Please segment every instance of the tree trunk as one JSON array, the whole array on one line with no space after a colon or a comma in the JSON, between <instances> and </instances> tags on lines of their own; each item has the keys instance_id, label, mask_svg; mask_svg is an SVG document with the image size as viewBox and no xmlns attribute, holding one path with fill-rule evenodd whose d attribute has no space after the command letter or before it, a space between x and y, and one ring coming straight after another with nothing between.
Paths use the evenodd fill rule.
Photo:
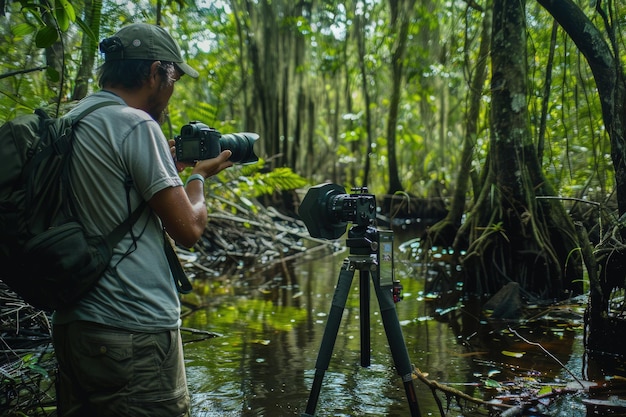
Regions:
<instances>
[{"instance_id":1,"label":"tree trunk","mask_svg":"<svg viewBox=\"0 0 626 417\"><path fill-rule=\"evenodd\" d=\"M625 138L626 114L626 88L624 72L619 59L620 54L617 43L614 39L614 29L611 25L614 15L609 20L599 1L596 6L597 14L603 17L611 44L607 43L602 34L575 3L570 0L537 0L541 5L553 16L568 34L585 57L593 73L602 107L602 114L605 126L611 142L611 155L615 173L616 193L620 220L626 213L626 142ZM626 231L622 221L611 227L596 251L596 258L589 267L598 269L597 278L594 270L590 272L590 300L588 313L586 318L587 334L586 344L588 350L600 350L623 354L626 349L618 344L613 343L621 333L624 322L611 315L609 302L614 288L626 288L624 278L626 271Z\"/></svg>"},{"instance_id":2,"label":"tree trunk","mask_svg":"<svg viewBox=\"0 0 626 417\"><path fill-rule=\"evenodd\" d=\"M453 240L461 224L462 217L465 211L465 202L476 140L478 132L478 122L485 83L487 76L487 66L491 41L492 20L491 16L492 6L490 1L484 8L485 12L480 39L481 39L477 61L469 92L469 107L465 121L466 129L460 161L460 165L450 208L445 218L430 228L428 236L433 245L447 247L451 246Z\"/></svg>"},{"instance_id":3,"label":"tree trunk","mask_svg":"<svg viewBox=\"0 0 626 417\"><path fill-rule=\"evenodd\" d=\"M89 26L95 39L83 31L81 47L81 63L75 81L75 87L72 96L72 100L79 100L85 97L89 91L89 79L93 77L93 70L98 43L97 39L99 38L101 16L102 0L85 0L85 6L84 23Z\"/></svg>"},{"instance_id":4,"label":"tree trunk","mask_svg":"<svg viewBox=\"0 0 626 417\"><path fill-rule=\"evenodd\" d=\"M626 150L626 141L624 129L626 116L625 108L626 86L624 80L624 74L617 56L617 51L612 51L600 32L577 5L570 0L537 0L541 5L555 18L575 43L587 60L593 73L601 103L604 123L611 140L611 152L616 178L618 209L620 215L626 214L626 166L625 162Z\"/></svg>"},{"instance_id":5,"label":"tree trunk","mask_svg":"<svg viewBox=\"0 0 626 417\"><path fill-rule=\"evenodd\" d=\"M261 126L259 130L264 132L263 144L265 152L270 158L279 154L281 150L280 143L279 105L280 101L278 81L281 59L278 48L278 31L276 27L276 18L273 7L268 1L254 2L247 0L238 1L232 0L234 10L240 10L242 16L240 22L246 28L245 32L247 36L246 42L253 81L251 102L257 103L260 110L260 118ZM238 3L243 3L239 7Z\"/></svg>"},{"instance_id":6,"label":"tree trunk","mask_svg":"<svg viewBox=\"0 0 626 417\"><path fill-rule=\"evenodd\" d=\"M414 8L415 0L406 0L400 1L394 0L390 0L391 20L391 30L395 35L395 41L391 55L392 82L387 127L387 143L389 166L388 164L389 184L387 194L391 195L404 189L399 178L396 150L396 133L399 108L404 77L404 61L410 21L410 17Z\"/></svg>"},{"instance_id":7,"label":"tree trunk","mask_svg":"<svg viewBox=\"0 0 626 417\"><path fill-rule=\"evenodd\" d=\"M582 271L575 228L557 199L537 199L538 196L554 195L542 172L531 137L528 121L526 92L527 86L525 3L518 0L495 0L493 8L491 102L491 137L486 179L478 200L467 221L460 230L461 238L457 236L457 242L468 240L469 246L463 264L466 291L480 295L493 294L509 282L518 282L525 298L532 301L562 299L569 295L569 291L581 291L573 282L582 278Z\"/></svg>"},{"instance_id":8,"label":"tree trunk","mask_svg":"<svg viewBox=\"0 0 626 417\"><path fill-rule=\"evenodd\" d=\"M366 36L366 23L364 14L360 14L355 17L355 36L357 40L359 68L361 81L361 87L364 103L363 107L365 112L366 149L364 158L363 181L363 187L368 186L371 167L371 163L370 159L373 152L373 142L374 144L372 129L371 102L370 94L369 90L370 78L366 69L366 62L365 64L366 54L365 42Z\"/></svg>"}]
</instances>

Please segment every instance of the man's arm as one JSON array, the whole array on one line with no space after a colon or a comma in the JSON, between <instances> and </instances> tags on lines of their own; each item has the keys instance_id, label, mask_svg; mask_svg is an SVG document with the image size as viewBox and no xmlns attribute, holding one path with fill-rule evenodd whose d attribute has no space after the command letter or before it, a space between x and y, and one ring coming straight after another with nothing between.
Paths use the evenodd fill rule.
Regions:
<instances>
[{"instance_id":1,"label":"man's arm","mask_svg":"<svg viewBox=\"0 0 626 417\"><path fill-rule=\"evenodd\" d=\"M161 220L167 233L178 243L186 247L192 247L200 238L204 232L207 222L207 212L204 191L204 182L199 180L189 181L184 187L168 187L158 192L150 199L149 204ZM194 167L191 175L198 174L205 178L215 175L224 169L233 165L229 160L232 151L226 150L215 158L197 162Z\"/></svg>"}]
</instances>

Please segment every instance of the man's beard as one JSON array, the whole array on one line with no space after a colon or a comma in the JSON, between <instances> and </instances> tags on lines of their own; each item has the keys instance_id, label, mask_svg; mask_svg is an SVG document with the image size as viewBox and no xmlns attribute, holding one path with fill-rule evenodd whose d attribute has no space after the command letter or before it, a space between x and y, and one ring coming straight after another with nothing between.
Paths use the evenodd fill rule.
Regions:
<instances>
[{"instance_id":1,"label":"man's beard","mask_svg":"<svg viewBox=\"0 0 626 417\"><path fill-rule=\"evenodd\" d=\"M154 115L152 115L152 116L156 122L160 125L163 125L167 119L169 115L167 108L159 113L155 119Z\"/></svg>"},{"instance_id":2,"label":"man's beard","mask_svg":"<svg viewBox=\"0 0 626 417\"><path fill-rule=\"evenodd\" d=\"M167 107L158 113L156 108L151 109L148 113L159 125L163 125L168 118L169 114Z\"/></svg>"},{"instance_id":3,"label":"man's beard","mask_svg":"<svg viewBox=\"0 0 626 417\"><path fill-rule=\"evenodd\" d=\"M152 96L148 101L150 103L154 103L153 107L150 109L149 114L155 121L161 125L166 121L169 115L168 110L167 102L163 105L163 98L160 92L165 87L162 84L159 91ZM163 109L159 110L162 105Z\"/></svg>"}]
</instances>

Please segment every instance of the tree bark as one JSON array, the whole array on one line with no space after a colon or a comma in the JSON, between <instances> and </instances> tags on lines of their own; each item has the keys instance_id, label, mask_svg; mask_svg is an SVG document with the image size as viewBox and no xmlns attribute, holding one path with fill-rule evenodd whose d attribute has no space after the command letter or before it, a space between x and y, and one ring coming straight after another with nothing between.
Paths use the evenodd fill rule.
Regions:
<instances>
[{"instance_id":1,"label":"tree bark","mask_svg":"<svg viewBox=\"0 0 626 417\"><path fill-rule=\"evenodd\" d=\"M478 200L471 213L469 219L460 230L462 239L457 236L457 242L466 240L470 243L463 263L466 276L466 291L480 295L493 294L509 282L518 282L525 298L532 301L562 299L581 289L574 283L582 277L582 267L577 249L578 245L575 228L558 200L536 198L555 195L542 172L528 124L527 97L525 3L518 0L495 0L493 9L491 100L491 137L486 179Z\"/></svg>"},{"instance_id":2,"label":"tree bark","mask_svg":"<svg viewBox=\"0 0 626 417\"><path fill-rule=\"evenodd\" d=\"M624 72L619 59L618 45L613 39L613 29L605 18L606 27L611 45L607 42L602 34L577 5L570 0L537 0L554 17L567 33L587 60L594 76L602 108L602 116L611 144L611 155L614 168L618 209L620 220L626 213L626 167L625 158L626 88ZM612 342L621 334L618 326L621 321L610 315L609 304L613 288L626 288L624 277L626 269L626 229L621 221L609 229L596 251L593 267L599 269L590 272L590 301L586 321L587 331L586 348L590 351L598 350L623 354L624 348ZM606 17L601 9L602 5L599 1L596 7L599 15Z\"/></svg>"},{"instance_id":3,"label":"tree bark","mask_svg":"<svg viewBox=\"0 0 626 417\"><path fill-rule=\"evenodd\" d=\"M449 211L444 219L430 228L428 235L433 245L446 247L450 246L460 226L465 209L465 203L470 175L478 128L478 123L484 87L488 72L487 67L491 44L492 6L490 1L485 7L485 13L481 33L479 51L473 77L470 82L469 97L469 107L465 120L465 134L459 168Z\"/></svg>"},{"instance_id":4,"label":"tree bark","mask_svg":"<svg viewBox=\"0 0 626 417\"><path fill-rule=\"evenodd\" d=\"M85 97L89 91L89 79L93 77L93 69L98 46L98 40L100 28L102 4L102 0L85 0L85 6L84 21L90 28L95 39L83 31L81 47L81 63L75 81L75 87L72 96L72 100L79 100Z\"/></svg>"},{"instance_id":5,"label":"tree bark","mask_svg":"<svg viewBox=\"0 0 626 417\"><path fill-rule=\"evenodd\" d=\"M391 25L392 31L395 35L395 40L391 55L391 65L392 79L391 94L387 126L387 143L389 166L388 164L389 184L387 194L391 195L404 189L399 178L396 145L398 114L404 77L404 61L410 21L410 17L414 8L415 0L406 0L400 1L394 0L390 0L391 20Z\"/></svg>"}]
</instances>

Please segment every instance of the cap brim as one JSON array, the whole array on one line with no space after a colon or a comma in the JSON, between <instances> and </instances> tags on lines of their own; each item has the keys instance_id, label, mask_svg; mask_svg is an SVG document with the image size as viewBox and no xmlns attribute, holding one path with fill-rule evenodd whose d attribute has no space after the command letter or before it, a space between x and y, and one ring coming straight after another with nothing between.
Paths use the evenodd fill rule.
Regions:
<instances>
[{"instance_id":1,"label":"cap brim","mask_svg":"<svg viewBox=\"0 0 626 417\"><path fill-rule=\"evenodd\" d=\"M193 78L198 78L199 74L198 72L187 64L183 62L174 64L184 73L189 76Z\"/></svg>"}]
</instances>

